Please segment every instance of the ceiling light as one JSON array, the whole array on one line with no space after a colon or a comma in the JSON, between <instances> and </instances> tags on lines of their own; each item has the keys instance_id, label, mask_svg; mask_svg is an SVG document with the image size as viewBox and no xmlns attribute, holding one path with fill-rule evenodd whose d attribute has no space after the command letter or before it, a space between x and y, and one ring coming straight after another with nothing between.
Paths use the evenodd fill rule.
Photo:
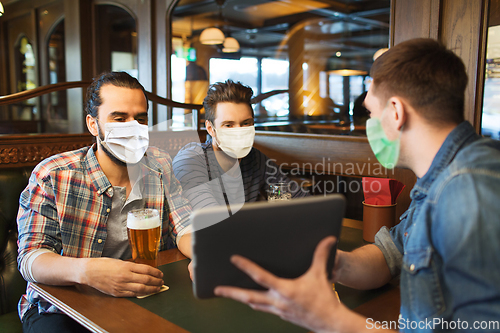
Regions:
<instances>
[{"instance_id":1,"label":"ceiling light","mask_svg":"<svg viewBox=\"0 0 500 333\"><path fill-rule=\"evenodd\" d=\"M216 45L221 44L224 42L225 38L224 33L219 29L214 27L210 27L203 30L200 36L200 40L201 44L208 45Z\"/></svg>"},{"instance_id":2,"label":"ceiling light","mask_svg":"<svg viewBox=\"0 0 500 333\"><path fill-rule=\"evenodd\" d=\"M331 70L327 72L330 74L331 74L343 76L357 76L369 74L366 72L368 71L349 69L339 69L337 70Z\"/></svg>"},{"instance_id":3,"label":"ceiling light","mask_svg":"<svg viewBox=\"0 0 500 333\"><path fill-rule=\"evenodd\" d=\"M339 58L333 56L329 58L325 71L329 74L332 74L342 76L360 76L367 75L368 73L366 66L355 59L345 59L345 57Z\"/></svg>"},{"instance_id":4,"label":"ceiling light","mask_svg":"<svg viewBox=\"0 0 500 333\"><path fill-rule=\"evenodd\" d=\"M240 48L240 46L238 42L235 38L231 37L227 37L224 41L222 51L225 53L229 53L238 52Z\"/></svg>"},{"instance_id":5,"label":"ceiling light","mask_svg":"<svg viewBox=\"0 0 500 333\"><path fill-rule=\"evenodd\" d=\"M1 17L4 13L4 8L1 2L0 3L0 15Z\"/></svg>"},{"instance_id":6,"label":"ceiling light","mask_svg":"<svg viewBox=\"0 0 500 333\"><path fill-rule=\"evenodd\" d=\"M203 30L200 36L200 43L204 45L216 45L223 44L225 37L224 33L218 28L214 27L210 27ZM219 19L221 22L223 17L222 12L222 8L224 5L226 0L214 0L217 4L219 11Z\"/></svg>"},{"instance_id":7,"label":"ceiling light","mask_svg":"<svg viewBox=\"0 0 500 333\"><path fill-rule=\"evenodd\" d=\"M341 52L339 51L337 51L335 55L338 57L342 56L341 55Z\"/></svg>"}]
</instances>

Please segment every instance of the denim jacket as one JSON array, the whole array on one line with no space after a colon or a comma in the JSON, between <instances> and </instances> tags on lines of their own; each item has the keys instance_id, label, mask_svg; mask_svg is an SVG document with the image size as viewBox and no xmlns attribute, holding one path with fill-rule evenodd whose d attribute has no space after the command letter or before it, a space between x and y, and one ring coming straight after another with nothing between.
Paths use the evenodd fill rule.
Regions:
<instances>
[{"instance_id":1,"label":"denim jacket","mask_svg":"<svg viewBox=\"0 0 500 333\"><path fill-rule=\"evenodd\" d=\"M500 142L480 138L468 122L463 122L450 133L436 155L427 173L417 181L410 194L412 201L410 207L400 218L400 223L389 231L386 227L380 230L376 237L375 243L383 253L393 276L400 275L401 299L401 315L398 322L400 331L416 331L423 332L461 330L480 331L500 331Z\"/></svg>"}]
</instances>

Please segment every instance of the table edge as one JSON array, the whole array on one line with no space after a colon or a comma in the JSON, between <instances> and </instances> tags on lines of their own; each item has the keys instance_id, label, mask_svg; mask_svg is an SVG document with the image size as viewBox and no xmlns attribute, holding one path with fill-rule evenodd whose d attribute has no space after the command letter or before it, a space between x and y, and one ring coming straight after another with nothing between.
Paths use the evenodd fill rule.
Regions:
<instances>
[{"instance_id":1,"label":"table edge","mask_svg":"<svg viewBox=\"0 0 500 333\"><path fill-rule=\"evenodd\" d=\"M74 320L86 328L93 332L110 332L105 329L77 311L67 304L54 296L47 291L43 289L44 284L40 283L31 283L34 290L39 293L41 297L49 302L66 315ZM163 260L159 260L161 266L187 259L177 248L172 248L174 249L166 250L159 253L163 256ZM180 331L188 332L186 330L164 318L158 316L158 317L172 325L178 327ZM121 298L125 301L136 304L125 298ZM64 286L54 286L46 285L50 287L66 287ZM155 317L157 315L151 312ZM73 286L66 286L69 287L77 287Z\"/></svg>"},{"instance_id":2,"label":"table edge","mask_svg":"<svg viewBox=\"0 0 500 333\"><path fill-rule=\"evenodd\" d=\"M86 328L94 332L109 332L103 328L95 323L91 320L74 310L68 305L64 302L59 300L43 289L41 285L36 283L32 283L33 289L37 291L45 300L56 306L56 308Z\"/></svg>"}]
</instances>

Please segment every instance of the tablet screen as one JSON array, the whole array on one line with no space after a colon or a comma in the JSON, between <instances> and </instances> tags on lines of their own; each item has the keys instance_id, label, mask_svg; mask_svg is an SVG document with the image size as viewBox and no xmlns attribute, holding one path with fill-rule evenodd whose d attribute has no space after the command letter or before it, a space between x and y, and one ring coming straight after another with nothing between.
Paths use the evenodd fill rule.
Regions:
<instances>
[{"instance_id":1,"label":"tablet screen","mask_svg":"<svg viewBox=\"0 0 500 333\"><path fill-rule=\"evenodd\" d=\"M332 195L302 198L279 202L267 202L247 203L237 212L230 217L225 206L207 208L194 212L192 216L193 230L193 289L196 297L201 298L215 297L213 291L216 286L227 285L255 289L264 289L230 263L230 257L236 253L253 261L265 269L282 278L296 278L305 273L311 264L315 248L322 239L330 235L339 237L345 208L345 199L341 194ZM327 267L328 272L332 272L335 250L333 249Z\"/></svg>"}]
</instances>

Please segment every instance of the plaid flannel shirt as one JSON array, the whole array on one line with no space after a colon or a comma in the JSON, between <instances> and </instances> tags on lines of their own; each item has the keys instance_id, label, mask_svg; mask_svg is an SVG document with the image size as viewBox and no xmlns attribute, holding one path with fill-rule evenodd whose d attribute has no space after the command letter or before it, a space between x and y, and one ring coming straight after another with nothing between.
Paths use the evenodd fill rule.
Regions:
<instances>
[{"instance_id":1,"label":"plaid flannel shirt","mask_svg":"<svg viewBox=\"0 0 500 333\"><path fill-rule=\"evenodd\" d=\"M18 264L32 250L44 248L65 256L79 258L101 257L107 234L106 225L112 202L113 187L103 172L94 153L94 146L52 156L39 164L33 171L28 185L21 195L18 216ZM175 247L177 233L184 229L189 222L191 208L187 200L183 197L180 184L172 172L170 155L151 146L147 151L146 157L141 161L141 170L143 175L145 208L154 208L159 210L163 224L160 250ZM40 298L28 282L27 292L20 300L18 309L21 320L30 307L38 304L39 312L59 312L54 306Z\"/></svg>"}]
</instances>

